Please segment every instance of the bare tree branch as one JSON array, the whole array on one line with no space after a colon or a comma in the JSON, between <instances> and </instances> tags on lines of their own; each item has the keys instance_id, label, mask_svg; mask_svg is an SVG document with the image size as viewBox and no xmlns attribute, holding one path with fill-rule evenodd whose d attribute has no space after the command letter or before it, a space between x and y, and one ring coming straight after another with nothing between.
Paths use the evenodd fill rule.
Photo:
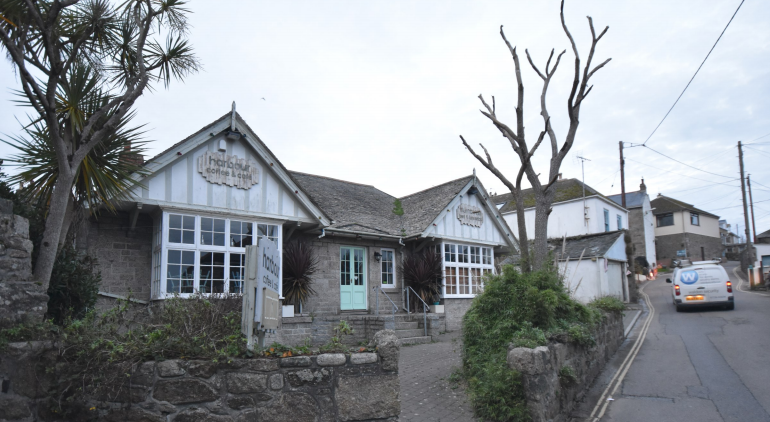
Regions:
<instances>
[{"instance_id":1,"label":"bare tree branch","mask_svg":"<svg viewBox=\"0 0 770 422\"><path fill-rule=\"evenodd\" d=\"M481 144L479 144L485 152L487 159L486 160L474 151L472 147L468 144L462 135L460 135L460 140L461 138L463 144L478 161L486 168L491 172L507 187L512 191L516 190L515 189L514 185L495 167L488 152L485 147Z\"/></svg>"}]
</instances>

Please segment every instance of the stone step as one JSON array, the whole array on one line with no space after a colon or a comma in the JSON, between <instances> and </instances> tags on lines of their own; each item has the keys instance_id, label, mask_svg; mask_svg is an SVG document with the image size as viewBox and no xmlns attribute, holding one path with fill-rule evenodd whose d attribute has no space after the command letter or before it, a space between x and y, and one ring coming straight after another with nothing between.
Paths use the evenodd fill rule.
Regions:
<instances>
[{"instance_id":1,"label":"stone step","mask_svg":"<svg viewBox=\"0 0 770 422\"><path fill-rule=\"evenodd\" d=\"M414 322L401 321L397 321L395 325L395 329L398 330L406 330L415 329L419 328L419 322L414 321Z\"/></svg>"},{"instance_id":2,"label":"stone step","mask_svg":"<svg viewBox=\"0 0 770 422\"><path fill-rule=\"evenodd\" d=\"M396 330L395 332L398 338L406 338L424 336L426 332L422 329L407 329L405 330Z\"/></svg>"},{"instance_id":3,"label":"stone step","mask_svg":"<svg viewBox=\"0 0 770 422\"><path fill-rule=\"evenodd\" d=\"M398 343L402 346L406 345L421 344L430 343L432 340L430 336L419 336L421 337L400 338Z\"/></svg>"}]
</instances>

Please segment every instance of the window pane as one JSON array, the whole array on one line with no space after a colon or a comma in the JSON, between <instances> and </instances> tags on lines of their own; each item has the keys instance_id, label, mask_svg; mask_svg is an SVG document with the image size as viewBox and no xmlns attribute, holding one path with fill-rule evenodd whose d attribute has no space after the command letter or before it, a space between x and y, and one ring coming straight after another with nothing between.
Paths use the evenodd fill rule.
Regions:
<instances>
[{"instance_id":1,"label":"window pane","mask_svg":"<svg viewBox=\"0 0 770 422\"><path fill-rule=\"evenodd\" d=\"M469 284L470 286L469 277L469 268L458 268L459 280L459 285L458 294L470 294Z\"/></svg>"},{"instance_id":2,"label":"window pane","mask_svg":"<svg viewBox=\"0 0 770 422\"><path fill-rule=\"evenodd\" d=\"M183 219L183 229L186 230L190 230L194 231L195 227L195 217L193 216L184 216Z\"/></svg>"},{"instance_id":3,"label":"window pane","mask_svg":"<svg viewBox=\"0 0 770 422\"><path fill-rule=\"evenodd\" d=\"M187 244L194 244L194 231L190 231L184 230L183 235L182 243Z\"/></svg>"},{"instance_id":4,"label":"window pane","mask_svg":"<svg viewBox=\"0 0 770 422\"><path fill-rule=\"evenodd\" d=\"M195 217L191 216L184 216L172 214L169 214L169 243L175 243L194 244L194 227Z\"/></svg>"},{"instance_id":5,"label":"window pane","mask_svg":"<svg viewBox=\"0 0 770 422\"><path fill-rule=\"evenodd\" d=\"M225 253L221 252L201 252L200 259L200 270L199 274L200 280L200 289L201 293L224 293L224 271Z\"/></svg>"},{"instance_id":6,"label":"window pane","mask_svg":"<svg viewBox=\"0 0 770 422\"><path fill-rule=\"evenodd\" d=\"M206 245L225 246L224 240L225 228L225 220L221 219L203 218L202 216L201 221L201 244Z\"/></svg>"},{"instance_id":7,"label":"window pane","mask_svg":"<svg viewBox=\"0 0 770 422\"><path fill-rule=\"evenodd\" d=\"M244 247L253 243L252 238L252 223L231 220L230 225L230 246L239 247Z\"/></svg>"},{"instance_id":8,"label":"window pane","mask_svg":"<svg viewBox=\"0 0 770 422\"><path fill-rule=\"evenodd\" d=\"M170 228L176 228L180 229L182 225L181 222L181 216L179 215L170 215L169 218L169 224Z\"/></svg>"},{"instance_id":9,"label":"window pane","mask_svg":"<svg viewBox=\"0 0 770 422\"><path fill-rule=\"evenodd\" d=\"M243 293L243 285L245 277L245 254L233 254L231 253L229 257L230 264L229 285L229 293Z\"/></svg>"},{"instance_id":10,"label":"window pane","mask_svg":"<svg viewBox=\"0 0 770 422\"><path fill-rule=\"evenodd\" d=\"M394 282L394 270L393 255L393 251L389 250L381 250L381 276L382 284L392 285Z\"/></svg>"},{"instance_id":11,"label":"window pane","mask_svg":"<svg viewBox=\"0 0 770 422\"><path fill-rule=\"evenodd\" d=\"M457 268L453 267L445 267L445 276L446 294L457 294L457 282L456 278L457 272Z\"/></svg>"},{"instance_id":12,"label":"window pane","mask_svg":"<svg viewBox=\"0 0 770 422\"><path fill-rule=\"evenodd\" d=\"M168 250L167 283L166 293L193 293L193 289L192 285L194 278L194 251L186 251Z\"/></svg>"}]
</instances>

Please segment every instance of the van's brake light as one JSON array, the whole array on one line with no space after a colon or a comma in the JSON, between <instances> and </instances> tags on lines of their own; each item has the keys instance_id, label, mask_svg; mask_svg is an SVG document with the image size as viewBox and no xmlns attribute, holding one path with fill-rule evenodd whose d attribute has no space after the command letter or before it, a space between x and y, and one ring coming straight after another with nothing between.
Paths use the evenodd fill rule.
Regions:
<instances>
[{"instance_id":1,"label":"van's brake light","mask_svg":"<svg viewBox=\"0 0 770 422\"><path fill-rule=\"evenodd\" d=\"M727 292L730 293L732 293L732 283L729 281L727 281L726 284L727 288Z\"/></svg>"}]
</instances>

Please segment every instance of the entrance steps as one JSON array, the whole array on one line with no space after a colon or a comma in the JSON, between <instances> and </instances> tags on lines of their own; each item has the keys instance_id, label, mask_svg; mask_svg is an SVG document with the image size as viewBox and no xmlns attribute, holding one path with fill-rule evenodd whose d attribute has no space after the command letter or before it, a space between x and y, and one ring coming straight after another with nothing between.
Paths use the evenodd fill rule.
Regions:
<instances>
[{"instance_id":1,"label":"entrance steps","mask_svg":"<svg viewBox=\"0 0 770 422\"><path fill-rule=\"evenodd\" d=\"M424 336L424 329L419 328L419 323L415 321L398 320L398 318L395 323L395 332L399 340L400 346L408 345L430 343L432 340L430 336Z\"/></svg>"}]
</instances>

